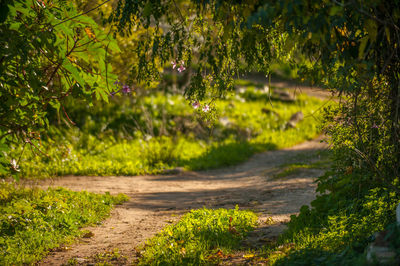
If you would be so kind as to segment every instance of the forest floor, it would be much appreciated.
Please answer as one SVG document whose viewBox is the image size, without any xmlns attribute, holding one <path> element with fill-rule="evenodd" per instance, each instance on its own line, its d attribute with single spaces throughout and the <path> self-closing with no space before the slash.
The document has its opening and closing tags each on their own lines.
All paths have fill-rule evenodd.
<svg viewBox="0 0 400 266">
<path fill-rule="evenodd" d="M 60 248 L 49 253 L 47 257 L 41 261 L 39 265 L 59 265 L 66 264 L 73 259 L 80 264 L 90 265 L 102 254 L 110 254 L 117 249 L 119 257 L 115 259 L 115 264 L 123 265 L 135 261 L 137 255 L 136 248 L 162 229 L 166 225 L 179 220 L 180 216 L 190 210 L 204 207 L 211 208 L 234 208 L 236 204 L 242 209 L 251 209 L 259 213 L 259 228 L 246 240 L 250 246 L 254 246 L 266 239 L 275 239 L 283 230 L 291 215 L 297 214 L 301 206 L 309 204 L 315 197 L 315 179 L 324 173 L 323 169 L 304 168 L 280 179 L 275 176 L 282 172 L 283 165 L 296 163 L 309 164 L 320 160 L 320 151 L 326 149 L 326 143 L 321 143 L 320 138 L 302 143 L 290 148 L 257 154 L 246 162 L 236 166 L 222 169 L 197 172 L 190 172 L 182 171 L 169 175 L 122 177 L 106 177 L 68 176 L 50 180 L 42 181 L 36 185 L 43 187 L 54 186 L 60 186 L 78 191 L 83 190 L 102 193 L 107 192 L 113 194 L 124 193 L 130 197 L 129 201 L 115 208 L 108 219 L 104 221 L 101 225 L 87 228 L 91 233 L 89 238 L 82 238 L 74 244 Z M 268 226 L 271 217 L 274 223 Z"/>
<path fill-rule="evenodd" d="M 193 172 L 177 170 L 164 175 L 121 177 L 66 176 L 29 184 L 43 188 L 50 187 L 63 187 L 77 191 L 83 190 L 101 193 L 108 192 L 112 194 L 123 193 L 129 196 L 130 200 L 118 206 L 111 212 L 111 216 L 100 225 L 86 228 L 90 233 L 73 244 L 53 250 L 38 265 L 65 265 L 72 262 L 83 265 L 93 265 L 104 257 L 112 257 L 112 264 L 123 265 L 134 263 L 140 255 L 137 248 L 168 224 L 178 221 L 181 216 L 190 210 L 204 207 L 211 208 L 233 208 L 237 205 L 242 209 L 251 209 L 259 214 L 259 227 L 243 242 L 244 246 L 256 247 L 276 239 L 283 230 L 291 215 L 297 214 L 302 205 L 309 205 L 316 195 L 316 178 L 325 173 L 325 168 L 300 168 L 286 175 L 281 175 L 287 165 L 294 164 L 314 164 L 325 160 L 320 155 L 327 147 L 320 137 L 289 148 L 256 154 L 246 162 L 236 166 L 213 170 Z M 295 87 L 291 84 L 274 84 L 276 86 L 292 86 L 292 93 L 300 92 L 326 99 L 330 95 L 325 91 L 319 91 L 314 88 L 302 87 Z M 242 253 L 238 253 L 225 262 L 229 264 L 244 264 Z"/>
</svg>

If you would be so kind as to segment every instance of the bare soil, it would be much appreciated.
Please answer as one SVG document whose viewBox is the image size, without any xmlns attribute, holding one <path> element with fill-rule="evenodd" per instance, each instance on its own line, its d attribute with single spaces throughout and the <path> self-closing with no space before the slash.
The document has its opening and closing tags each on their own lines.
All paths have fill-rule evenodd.
<svg viewBox="0 0 400 266">
<path fill-rule="evenodd" d="M 286 149 L 261 153 L 254 156 L 246 162 L 236 166 L 222 169 L 197 172 L 178 171 L 174 174 L 153 176 L 111 177 L 67 176 L 34 184 L 44 188 L 50 186 L 56 187 L 61 186 L 77 191 L 83 190 L 101 193 L 108 192 L 112 194 L 124 193 L 130 197 L 129 201 L 115 208 L 109 217 L 101 225 L 85 228 L 91 232 L 90 237 L 80 239 L 76 243 L 50 252 L 46 258 L 41 261 L 38 265 L 62 265 L 73 259 L 80 264 L 92 266 L 99 254 L 117 249 L 121 257 L 116 259 L 112 264 L 123 265 L 134 263 L 137 258 L 137 248 L 168 224 L 177 221 L 179 217 L 191 209 L 196 209 L 204 206 L 210 208 L 234 208 L 236 204 L 241 208 L 254 210 L 259 213 L 260 226 L 249 237 L 244 243 L 250 246 L 257 246 L 265 241 L 275 239 L 283 231 L 286 222 L 290 219 L 290 215 L 297 214 L 301 206 L 309 204 L 315 197 L 315 179 L 325 172 L 320 169 L 305 169 L 283 178 L 277 179 L 273 178 L 283 165 L 289 163 L 309 163 L 319 160 L 319 151 L 326 149 L 326 145 L 318 138 Z M 227 264 L 243 264 L 240 260 L 232 260 Z M 267 225 L 270 217 L 274 220 L 274 225 Z"/>
</svg>

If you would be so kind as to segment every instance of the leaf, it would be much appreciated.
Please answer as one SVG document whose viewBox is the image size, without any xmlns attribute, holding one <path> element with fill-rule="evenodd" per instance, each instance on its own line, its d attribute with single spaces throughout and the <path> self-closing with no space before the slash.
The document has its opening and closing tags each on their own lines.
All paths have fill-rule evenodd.
<svg viewBox="0 0 400 266">
<path fill-rule="evenodd" d="M 377 31 L 377 25 L 375 21 L 370 19 L 365 22 L 365 27 L 368 33 L 370 41 L 376 41 Z"/>
<path fill-rule="evenodd" d="M 83 24 L 96 26 L 97 24 L 91 17 L 87 16 L 86 16 L 82 15 L 84 16 L 79 16 L 78 19 L 79 22 Z"/>
<path fill-rule="evenodd" d="M 84 29 L 87 35 L 90 39 L 95 39 L 96 37 L 96 36 L 90 27 L 87 27 Z"/>
<path fill-rule="evenodd" d="M 329 14 L 330 16 L 334 16 L 342 10 L 342 8 L 338 6 L 334 6 L 330 9 Z"/>
<path fill-rule="evenodd" d="M 149 17 L 151 15 L 152 9 L 152 4 L 149 0 L 149 2 L 147 2 L 143 10 L 143 13 L 142 13 L 144 17 Z"/>
<path fill-rule="evenodd" d="M 60 102 L 56 101 L 51 101 L 50 104 L 53 108 L 57 110 L 57 112 L 59 112 L 61 104 L 60 106 Z"/>
<path fill-rule="evenodd" d="M 86 83 L 82 77 L 80 76 L 79 71 L 77 68 L 72 65 L 68 59 L 64 59 L 62 66 L 65 69 L 69 72 L 70 72 L 72 76 L 75 80 L 78 83 L 83 87 Z"/>
<path fill-rule="evenodd" d="M 105 90 L 99 87 L 97 87 L 95 91 L 96 97 L 99 100 L 105 100 L 103 101 L 108 102 L 108 95 L 105 91 Z"/>
<path fill-rule="evenodd" d="M 358 58 L 361 59 L 364 57 L 364 51 L 368 42 L 369 38 L 368 36 L 365 37 L 360 40 L 360 42 L 358 54 Z"/>
<path fill-rule="evenodd" d="M 121 51 L 118 44 L 117 43 L 114 39 L 111 39 L 108 44 L 108 47 L 111 51 L 119 53 L 120 51 L 121 53 Z"/>
<path fill-rule="evenodd" d="M 388 43 L 390 43 L 390 29 L 387 27 L 385 27 L 385 33 Z"/>
<path fill-rule="evenodd" d="M 18 30 L 20 28 L 21 24 L 22 23 L 16 22 L 15 22 L 11 24 L 9 28 L 11 30 Z"/>
</svg>

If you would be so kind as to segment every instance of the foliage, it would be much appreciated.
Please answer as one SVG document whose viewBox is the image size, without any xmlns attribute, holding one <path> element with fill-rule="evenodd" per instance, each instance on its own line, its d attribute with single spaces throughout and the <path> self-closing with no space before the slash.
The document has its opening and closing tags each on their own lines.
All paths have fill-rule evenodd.
<svg viewBox="0 0 400 266">
<path fill-rule="evenodd" d="M 0 182 L 0 263 L 5 265 L 18 264 L 28 264 L 36 262 L 40 259 L 51 249 L 59 247 L 61 243 L 71 241 L 73 236 L 80 236 L 82 233 L 79 229 L 87 225 L 97 223 L 106 217 L 109 213 L 114 204 L 120 204 L 127 200 L 127 196 L 120 194 L 116 196 L 112 196 L 108 194 L 102 195 L 85 192 L 74 192 L 61 188 L 50 188 L 46 190 L 25 188 L 4 182 Z"/>
<path fill-rule="evenodd" d="M 386 189 L 372 189 L 355 201 L 351 195 L 320 195 L 312 204 L 312 209 L 307 206 L 303 206 L 300 213 L 297 217 L 293 216 L 289 224 L 289 228 L 281 238 L 278 245 L 279 247 L 270 249 L 265 253 L 273 264 L 284 265 L 308 265 L 312 264 L 335 265 L 335 264 L 346 265 L 354 264 L 359 265 L 366 265 L 364 250 L 369 243 L 374 240 L 373 233 L 381 231 L 391 224 L 395 216 L 395 209 L 400 200 L 393 192 L 390 192 Z M 286 252 L 277 253 L 284 246 L 291 246 L 284 251 Z M 393 234 L 397 233 L 394 228 Z M 393 244 L 398 248 L 398 244 Z"/>
<path fill-rule="evenodd" d="M 181 27 L 174 27 L 162 36 L 174 36 L 177 41 L 169 46 L 188 53 L 188 58 L 195 57 L 196 52 L 175 46 L 180 41 L 184 44 L 193 40 L 196 50 L 208 49 L 209 53 L 200 52 L 200 60 L 196 61 L 197 70 L 203 70 L 201 64 L 211 67 L 212 74 L 216 76 L 234 72 L 242 67 L 249 69 L 255 67 L 267 74 L 272 60 L 286 54 L 290 63 L 300 69 L 299 75 L 318 85 L 325 85 L 345 96 L 343 103 L 338 109 L 331 110 L 326 120 L 329 124 L 325 129 L 332 139 L 335 163 L 332 171 L 320 179 L 318 189 L 323 195 L 313 202 L 312 209 L 303 208 L 297 220 L 293 218 L 290 228 L 293 237 L 298 236 L 301 252 L 291 257 L 313 263 L 324 263 L 351 260 L 350 252 L 361 253 L 366 244 L 365 238 L 376 230 L 381 230 L 393 221 L 394 203 L 398 203 L 399 185 L 400 155 L 399 125 L 400 97 L 400 44 L 399 40 L 400 6 L 398 1 L 284 1 L 257 1 L 251 2 L 214 0 L 200 3 L 179 2 L 185 9 L 185 18 L 182 22 L 167 15 L 166 22 L 171 20 Z M 146 26 L 146 8 L 132 5 L 130 0 L 115 12 L 121 26 L 129 24 L 131 16 L 139 17 Z M 205 95 L 205 87 L 192 83 L 185 94 L 189 97 Z M 210 31 L 196 31 L 192 34 L 190 24 L 196 24 L 201 19 Z M 162 14 L 174 6 L 160 2 L 156 9 Z M 207 76 L 198 77 L 192 81 L 202 85 L 208 81 Z M 300 49 L 301 57 L 288 57 L 295 48 Z M 163 21 L 164 16 L 154 16 L 155 21 Z M 265 44 L 264 39 L 271 43 L 269 38 L 274 39 L 273 45 Z M 143 2 L 144 7 L 153 9 L 152 5 Z M 193 17 L 187 14 L 191 12 L 197 14 Z M 213 86 L 208 86 L 209 91 L 213 92 Z M 228 43 L 223 48 L 219 47 L 223 43 Z M 354 255 L 354 262 L 360 257 Z"/>
<path fill-rule="evenodd" d="M 338 106 L 332 106 L 325 111 L 325 131 L 331 135 L 333 168 L 320 178 L 317 191 L 321 193 L 311 204 L 311 208 L 305 206 L 300 210 L 300 214 L 291 218 L 288 231 L 282 236 L 281 243 L 295 243 L 284 255 L 272 255 L 270 260 L 277 260 L 277 264 L 291 265 L 295 263 L 307 265 L 320 263 L 329 265 L 340 264 L 348 265 L 352 264 L 365 265 L 365 248 L 374 238 L 373 234 L 387 229 L 389 233 L 388 241 L 397 255 L 395 260 L 399 258 L 399 243 L 393 238 L 398 232 L 397 226 L 393 224 L 395 220 L 395 210 L 400 201 L 398 190 L 398 176 L 393 176 L 393 165 L 395 165 L 395 148 L 391 143 L 391 122 L 390 113 L 386 104 L 389 100 L 388 92 L 390 89 L 385 81 L 374 80 L 371 86 L 360 90 L 356 98 L 352 98 Z"/>
<path fill-rule="evenodd" d="M 143 1 L 139 3 L 135 1 L 121 1 L 111 18 L 117 25 L 121 32 L 127 33 L 140 29 L 154 29 L 138 48 L 139 60 L 151 59 L 152 64 L 140 64 L 132 71 L 134 79 L 146 79 L 159 76 L 155 67 L 158 63 L 166 64 L 171 57 L 179 61 L 184 60 L 187 66 L 193 65 L 194 74 L 185 92 L 186 97 L 191 101 L 200 100 L 209 94 L 217 98 L 233 88 L 232 76 L 241 70 L 257 70 L 269 75 L 270 66 L 277 60 L 284 61 L 299 69 L 299 75 L 317 85 L 323 85 L 348 96 L 352 99 L 353 107 L 346 110 L 346 115 L 355 121 L 356 135 L 361 136 L 353 142 L 354 147 L 360 152 L 358 160 L 363 160 L 373 174 L 371 178 L 387 183 L 393 182 L 399 175 L 400 164 L 399 113 L 400 106 L 398 85 L 400 78 L 400 50 L 398 25 L 400 18 L 400 7 L 398 1 L 350 1 L 343 3 L 336 1 L 322 1 L 318 2 L 306 0 L 293 2 L 259 1 L 222 1 L 216 0 L 207 2 L 189 1 Z M 392 152 L 382 153 L 382 158 L 374 158 L 363 143 L 370 136 L 357 125 L 357 120 L 372 113 L 381 116 L 379 121 L 369 120 L 370 124 L 377 123 L 386 123 L 386 134 L 376 135 L 376 140 Z M 374 169 L 370 166 L 380 162 L 387 162 L 382 175 L 380 169 Z M 382 108 L 373 104 L 377 98 L 384 99 Z"/>
<path fill-rule="evenodd" d="M 298 94 L 296 102 L 288 103 L 266 99 L 267 95 L 248 88 L 253 94 L 264 95 L 257 100 L 233 95 L 224 100 L 215 101 L 214 110 L 221 118 L 217 120 L 210 116 L 203 118 L 204 112 L 199 112 L 185 103 L 183 97 L 178 95 L 152 94 L 141 99 L 116 99 L 108 105 L 96 104 L 95 108 L 88 108 L 84 105 L 69 106 L 71 117 L 80 129 L 62 129 L 51 127 L 48 139 L 43 138 L 41 148 L 47 155 L 46 157 L 26 148 L 20 160 L 21 176 L 33 177 L 74 174 L 79 175 L 136 175 L 162 172 L 163 170 L 180 166 L 192 170 L 213 168 L 235 164 L 244 161 L 256 152 L 286 147 L 314 137 L 319 131 L 317 124 L 320 116 L 318 110 L 322 103 L 320 100 Z M 302 110 L 306 117 L 296 128 L 285 129 L 285 124 L 293 113 Z M 22 148 L 17 146 L 10 156 L 16 157 L 20 155 Z M 271 104 L 275 113 L 270 113 L 261 111 Z M 243 97 L 249 94 L 242 93 Z M 133 107 L 131 101 L 135 101 Z"/>
<path fill-rule="evenodd" d="M 215 1 L 202 2 L 194 1 L 120 1 L 110 20 L 116 23 L 119 30 L 122 34 L 128 34 L 145 29 L 149 33 L 141 41 L 136 50 L 139 57 L 139 64 L 132 66 L 132 78 L 139 81 L 146 81 L 159 78 L 160 74 L 158 70 L 159 66 L 170 64 L 171 59 L 176 63 L 184 63 L 193 74 L 185 91 L 185 95 L 190 101 L 201 100 L 207 96 L 218 97 L 233 89 L 233 76 L 237 74 L 239 70 L 260 70 L 267 71 L 274 58 L 285 59 L 290 58 L 292 47 L 284 47 L 287 34 L 272 27 L 264 27 L 257 25 L 246 27 L 248 17 L 259 5 L 253 2 Z"/>
<path fill-rule="evenodd" d="M 193 210 L 183 216 L 177 224 L 168 226 L 159 234 L 147 241 L 143 252 L 138 265 L 195 265 L 217 263 L 225 253 L 238 246 L 239 242 L 246 234 L 249 231 L 257 225 L 257 217 L 252 211 L 239 210 L 237 206 L 235 209 L 218 209 L 214 210 L 205 208 L 197 210 Z"/>
<path fill-rule="evenodd" d="M 0 107 L 0 172 L 4 174 L 10 170 L 14 173 L 18 171 L 18 162 L 13 161 L 12 164 L 4 159 L 4 154 L 12 142 L 21 141 L 39 150 L 37 143 L 43 130 L 49 124 L 46 115 L 46 107 L 51 106 L 58 110 L 71 123 L 64 107 L 66 97 L 85 99 L 89 103 L 95 98 L 107 101 L 112 89 L 107 82 L 117 80 L 111 72 L 111 65 L 107 62 L 112 52 L 119 52 L 118 46 L 110 34 L 101 30 L 93 19 L 79 13 L 71 2 L 65 1 L 28 1 L 6 1 L 7 5 L 2 6 L 2 22 L 0 26 L 0 88 L 0 99 L 2 103 Z"/>
</svg>

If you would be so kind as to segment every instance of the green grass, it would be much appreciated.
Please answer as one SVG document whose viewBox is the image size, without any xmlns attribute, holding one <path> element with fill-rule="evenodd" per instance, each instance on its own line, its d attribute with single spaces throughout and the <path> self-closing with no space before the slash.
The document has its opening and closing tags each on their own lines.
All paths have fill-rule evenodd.
<svg viewBox="0 0 400 266">
<path fill-rule="evenodd" d="M 112 196 L 108 194 L 102 195 L 85 192 L 74 192 L 61 188 L 54 189 L 50 188 L 46 190 L 26 188 L 21 187 L 4 182 L 0 182 L 0 265 L 10 265 L 31 264 L 41 259 L 51 249 L 59 247 L 61 243 L 66 243 L 72 241 L 74 237 L 84 234 L 79 229 L 88 225 L 98 223 L 108 215 L 113 205 L 122 203 L 127 200 L 127 196 L 120 194 L 116 196 Z"/>
<path fill-rule="evenodd" d="M 78 123 L 81 129 L 57 129 L 52 127 L 49 133 L 53 136 L 52 140 L 44 139 L 36 144 L 46 156 L 34 149 L 26 148 L 20 161 L 21 177 L 41 178 L 57 175 L 135 175 L 160 173 L 165 169 L 180 167 L 190 170 L 208 169 L 237 164 L 244 161 L 257 152 L 288 147 L 313 138 L 319 133 L 318 120 L 321 116 L 318 108 L 324 103 L 320 100 L 302 95 L 293 103 L 285 103 L 278 101 L 270 101 L 259 91 L 253 92 L 264 97 L 250 100 L 239 95 L 228 96 L 225 100 L 220 100 L 215 103 L 215 112 L 203 118 L 201 112 L 197 112 L 180 96 L 165 95 L 160 93 L 144 97 L 143 102 L 143 109 L 124 102 L 104 107 L 95 108 L 85 120 L 81 118 L 78 111 L 86 112 L 80 109 L 76 111 L 76 118 L 72 118 Z M 295 128 L 285 129 L 285 125 L 291 115 L 301 110 L 306 118 Z M 8 155 L 9 159 L 19 158 L 23 147 L 15 147 L 13 152 Z M 263 113 L 262 108 L 272 108 L 278 115 Z M 133 123 L 141 129 L 134 128 Z M 146 122 L 145 116 L 150 120 Z"/>
<path fill-rule="evenodd" d="M 271 241 L 265 246 L 248 251 L 248 247 L 242 247 L 240 240 L 246 236 L 246 232 L 255 227 L 257 218 L 253 212 L 221 209 L 216 210 L 200 209 L 187 214 L 175 225 L 168 226 L 160 233 L 148 241 L 141 252 L 142 256 L 138 263 L 142 265 L 212 265 L 221 263 L 223 258 L 228 258 L 232 255 L 247 253 L 243 257 L 247 263 L 266 262 L 270 265 L 367 265 L 365 250 L 368 244 L 374 240 L 373 233 L 387 229 L 387 240 L 398 256 L 386 265 L 397 265 L 396 260 L 400 259 L 400 227 L 395 224 L 391 224 L 394 219 L 394 211 L 399 201 L 395 194 L 384 189 L 373 189 L 357 201 L 342 198 L 340 203 L 329 195 L 320 195 L 313 203 L 313 209 L 303 205 L 299 216 L 293 215 L 286 231 L 281 235 L 277 241 Z M 325 207 L 327 211 L 322 213 L 319 206 Z M 334 205 L 343 207 L 334 209 Z M 230 225 L 230 216 L 232 220 Z"/>
<path fill-rule="evenodd" d="M 316 168 L 311 165 L 307 164 L 291 164 L 289 165 L 284 167 L 283 170 L 278 173 L 279 174 L 274 175 L 274 178 L 281 178 L 296 174 L 300 172 L 301 170 L 305 169 L 309 169 Z"/>
<path fill-rule="evenodd" d="M 298 163 L 284 164 L 280 166 L 280 171 L 276 174 L 275 174 L 273 178 L 281 178 L 296 174 L 300 172 L 304 169 L 328 169 L 330 165 L 330 162 L 328 158 L 321 158 L 323 159 L 314 162 L 306 163 Z"/>
<path fill-rule="evenodd" d="M 255 227 L 257 218 L 253 212 L 221 209 L 216 210 L 200 209 L 187 214 L 175 225 L 168 226 L 160 233 L 148 241 L 141 252 L 142 256 L 138 263 L 142 265 L 212 265 L 221 263 L 223 258 L 228 258 L 232 255 L 247 253 L 243 257 L 247 263 L 268 262 L 268 265 L 368 265 L 365 255 L 367 244 L 374 240 L 373 233 L 387 229 L 387 240 L 398 256 L 393 261 L 384 265 L 397 265 L 396 260 L 400 259 L 400 227 L 395 224 L 391 224 L 395 216 L 394 211 L 399 201 L 396 195 L 384 189 L 372 189 L 363 197 L 356 201 L 342 198 L 340 203 L 329 195 L 321 195 L 313 203 L 313 209 L 303 205 L 299 216 L 292 216 L 287 229 L 276 241 L 271 241 L 264 247 L 248 250 L 248 246 L 242 248 L 240 240 L 246 236 L 246 232 Z M 327 211 L 322 213 L 319 206 L 325 207 Z M 334 209 L 334 205 L 343 207 Z M 231 227 L 229 221 L 232 216 Z"/>
<path fill-rule="evenodd" d="M 363 197 L 357 200 L 341 197 L 341 199 L 333 198 L 330 194 L 318 196 L 312 204 L 313 208 L 302 206 L 300 215 L 291 217 L 288 228 L 276 243 L 264 247 L 258 251 L 259 257 L 268 258 L 270 265 L 367 265 L 365 250 L 368 244 L 374 240 L 373 234 L 388 229 L 387 240 L 389 244 L 398 255 L 392 262 L 384 265 L 397 265 L 396 260 L 400 259 L 400 228 L 392 223 L 395 219 L 395 209 L 399 201 L 398 197 L 384 189 L 372 189 Z"/>
<path fill-rule="evenodd" d="M 182 217 L 177 224 L 168 226 L 159 234 L 147 241 L 138 265 L 194 265 L 215 264 L 226 254 L 239 247 L 240 242 L 248 231 L 252 230 L 256 226 L 257 220 L 257 215 L 250 211 L 236 209 L 218 209 L 214 210 L 205 208 L 197 210 L 193 210 Z"/>
</svg>

